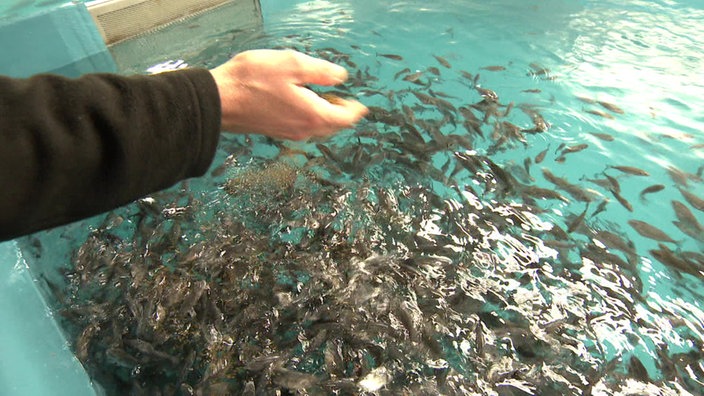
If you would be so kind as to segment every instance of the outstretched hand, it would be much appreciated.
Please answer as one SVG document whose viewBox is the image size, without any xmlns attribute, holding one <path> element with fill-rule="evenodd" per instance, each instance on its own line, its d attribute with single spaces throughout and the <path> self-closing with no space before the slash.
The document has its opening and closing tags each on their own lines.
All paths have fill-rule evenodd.
<svg viewBox="0 0 704 396">
<path fill-rule="evenodd" d="M 347 71 L 341 66 L 291 50 L 252 50 L 240 53 L 227 62 L 211 71 L 219 90 L 222 110 L 222 129 L 230 132 L 241 133 L 257 133 L 276 138 L 297 140 L 331 135 L 337 131 L 351 126 L 362 118 L 369 110 L 358 101 L 340 100 L 332 104 L 304 86 L 309 84 L 330 86 L 342 83 L 347 79 Z"/>
</svg>

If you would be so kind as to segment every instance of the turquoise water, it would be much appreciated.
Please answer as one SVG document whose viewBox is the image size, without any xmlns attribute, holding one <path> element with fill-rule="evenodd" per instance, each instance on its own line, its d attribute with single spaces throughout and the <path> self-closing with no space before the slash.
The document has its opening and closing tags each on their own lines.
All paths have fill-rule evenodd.
<svg viewBox="0 0 704 396">
<path fill-rule="evenodd" d="M 201 46 L 163 55 L 163 61 L 181 59 L 191 65 L 213 67 L 240 50 L 272 47 L 293 48 L 340 63 L 350 70 L 351 81 L 339 88 L 318 90 L 354 97 L 373 108 L 369 119 L 325 142 L 274 142 L 260 137 L 224 136 L 210 174 L 102 217 L 23 239 L 24 251 L 62 318 L 61 323 L 85 367 L 111 394 L 159 390 L 174 394 L 285 390 L 314 393 L 569 394 L 700 394 L 704 386 L 702 296 L 704 221 L 700 200 L 704 198 L 704 119 L 699 111 L 704 97 L 702 39 L 704 8 L 692 2 L 613 2 L 596 1 L 406 2 L 282 2 L 262 4 L 265 28 L 239 28 L 215 35 Z M 550 191 L 552 199 L 540 199 L 536 186 Z M 141 64 L 128 72 L 146 72 Z"/>
</svg>

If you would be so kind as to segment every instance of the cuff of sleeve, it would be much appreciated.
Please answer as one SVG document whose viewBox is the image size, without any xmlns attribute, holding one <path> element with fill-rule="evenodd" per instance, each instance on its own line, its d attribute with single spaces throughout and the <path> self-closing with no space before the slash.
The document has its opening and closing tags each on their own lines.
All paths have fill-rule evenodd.
<svg viewBox="0 0 704 396">
<path fill-rule="evenodd" d="M 212 75 L 209 70 L 202 68 L 193 68 L 179 71 L 191 82 L 191 94 L 197 98 L 198 107 L 194 113 L 197 118 L 194 123 L 200 126 L 200 134 L 195 135 L 200 138 L 200 142 L 193 142 L 198 145 L 197 156 L 192 163 L 192 167 L 189 171 L 189 177 L 195 177 L 202 176 L 207 171 L 211 164 L 215 154 L 221 131 L 221 106 L 218 88 Z"/>
</svg>

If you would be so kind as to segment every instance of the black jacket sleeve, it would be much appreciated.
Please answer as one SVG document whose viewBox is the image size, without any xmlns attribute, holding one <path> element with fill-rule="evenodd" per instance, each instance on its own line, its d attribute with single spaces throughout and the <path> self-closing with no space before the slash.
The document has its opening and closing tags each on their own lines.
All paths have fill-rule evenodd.
<svg viewBox="0 0 704 396">
<path fill-rule="evenodd" d="M 204 174 L 212 162 L 220 133 L 221 112 L 218 89 L 209 71 L 204 69 L 187 69 L 148 76 L 122 76 L 110 74 L 92 74 L 73 79 L 52 75 L 40 75 L 27 79 L 13 79 L 0 76 L 0 241 L 88 217 L 118 207 L 150 193 L 169 187 L 181 180 Z"/>
</svg>

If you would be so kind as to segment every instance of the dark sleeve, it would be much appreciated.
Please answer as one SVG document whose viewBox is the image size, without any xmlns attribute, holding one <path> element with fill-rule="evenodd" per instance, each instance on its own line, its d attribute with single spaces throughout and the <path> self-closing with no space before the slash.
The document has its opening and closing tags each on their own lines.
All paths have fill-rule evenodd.
<svg viewBox="0 0 704 396">
<path fill-rule="evenodd" d="M 52 75 L 41 75 L 26 79 L 0 78 L 0 241 L 88 217 L 118 207 L 150 193 L 169 187 L 181 180 L 204 174 L 212 161 L 220 133 L 221 112 L 218 89 L 209 71 L 204 69 L 187 69 L 148 76 L 123 76 L 107 74 L 92 74 L 73 79 Z"/>
</svg>

